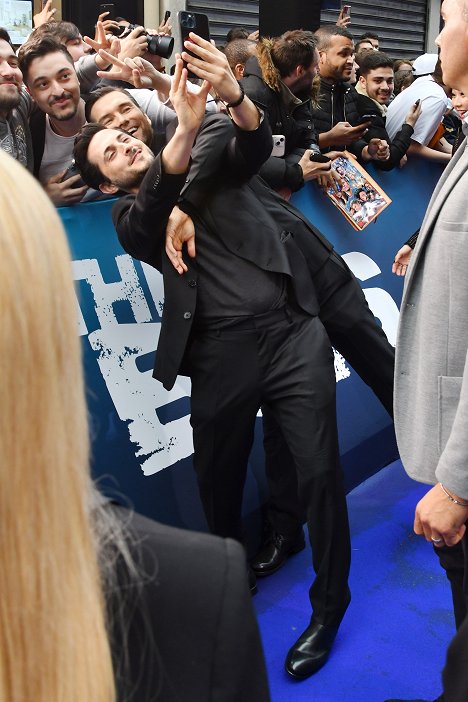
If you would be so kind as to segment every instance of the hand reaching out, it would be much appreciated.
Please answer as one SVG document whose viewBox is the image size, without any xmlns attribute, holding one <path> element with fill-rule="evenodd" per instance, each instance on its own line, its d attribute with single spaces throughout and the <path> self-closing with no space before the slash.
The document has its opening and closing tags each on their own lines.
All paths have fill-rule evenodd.
<svg viewBox="0 0 468 702">
<path fill-rule="evenodd" d="M 33 16 L 33 23 L 34 29 L 52 20 L 56 12 L 56 8 L 52 9 L 51 10 L 52 0 L 47 0 L 47 1 L 41 11 Z"/>
</svg>

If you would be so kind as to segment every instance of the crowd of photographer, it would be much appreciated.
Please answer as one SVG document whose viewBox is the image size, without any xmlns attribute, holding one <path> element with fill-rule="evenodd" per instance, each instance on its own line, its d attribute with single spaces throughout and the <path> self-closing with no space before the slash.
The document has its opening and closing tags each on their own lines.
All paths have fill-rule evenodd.
<svg viewBox="0 0 468 702">
<path fill-rule="evenodd" d="M 468 98 L 442 83 L 436 54 L 425 54 L 412 63 L 379 51 L 379 37 L 370 32 L 355 40 L 342 13 L 336 25 L 319 28 L 315 33 L 296 28 L 272 39 L 232 30 L 222 51 L 186 27 L 182 54 L 176 56 L 174 76 L 166 73 L 164 61 L 174 50 L 168 17 L 157 30 L 144 29 L 121 18 L 98 17 L 95 36 L 85 38 L 71 22 L 56 22 L 48 0 L 30 37 L 16 53 L 5 30 L 0 29 L 0 147 L 32 172 L 57 208 L 104 197 L 117 198 L 112 217 L 124 251 L 158 269 L 164 276 L 165 305 L 154 375 L 170 391 L 179 372 L 191 376 L 191 410 L 195 467 L 203 509 L 213 534 L 242 540 L 241 503 L 256 414 L 263 407 L 267 478 L 271 493 L 265 539 L 246 572 L 252 593 L 256 588 L 256 576 L 271 575 L 304 546 L 303 521 L 308 525 L 316 576 L 309 592 L 313 614 L 309 625 L 289 650 L 285 668 L 295 679 L 305 679 L 325 664 L 349 602 L 350 538 L 336 429 L 335 378 L 331 343 L 352 365 L 389 412 L 393 412 L 394 350 L 372 315 L 356 279 L 325 237 L 288 201 L 308 180 L 335 191 L 355 211 L 371 213 L 377 196 L 366 180 L 354 203 L 333 163 L 349 154 L 365 168 L 368 163 L 380 171 L 400 168 L 413 157 L 447 164 L 459 144 Z M 242 699 L 268 700 L 255 628 L 251 643 L 261 671 Z M 414 236 L 395 263 L 395 273 L 404 274 Z M 221 481 L 214 469 L 223 466 Z M 235 207 L 237 217 L 225 217 Z"/>
</svg>

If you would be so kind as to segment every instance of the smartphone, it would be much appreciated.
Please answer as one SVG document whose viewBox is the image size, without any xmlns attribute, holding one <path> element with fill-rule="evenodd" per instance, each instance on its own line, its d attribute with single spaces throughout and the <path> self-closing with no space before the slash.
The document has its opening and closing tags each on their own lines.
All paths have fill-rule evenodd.
<svg viewBox="0 0 468 702">
<path fill-rule="evenodd" d="M 168 21 L 171 15 L 171 11 L 170 10 L 166 10 L 164 17 L 164 23 L 165 25 Z"/>
<path fill-rule="evenodd" d="M 113 4 L 101 4 L 100 7 L 99 14 L 106 13 L 104 12 L 109 12 L 109 15 L 105 18 L 108 19 L 113 19 L 115 15 L 115 5 Z"/>
<path fill-rule="evenodd" d="M 415 104 L 414 102 L 415 106 L 419 106 L 420 102 L 420 101 L 419 97 L 415 102 Z"/>
<path fill-rule="evenodd" d="M 346 4 L 342 6 L 343 19 L 344 18 L 349 18 L 351 14 L 351 6 L 347 4 Z"/>
<path fill-rule="evenodd" d="M 63 182 L 76 175 L 80 175 L 74 161 L 73 161 L 66 171 L 60 182 Z M 72 188 L 80 188 L 87 184 L 83 181 L 81 178 L 74 183 L 69 186 Z"/>
<path fill-rule="evenodd" d="M 184 11 L 178 11 L 178 19 L 180 31 L 182 50 L 194 56 L 196 55 L 184 48 L 184 41 L 187 40 L 190 32 L 192 32 L 198 35 L 207 41 L 210 41 L 209 21 L 207 15 L 202 13 L 195 13 Z"/>
<path fill-rule="evenodd" d="M 377 114 L 372 113 L 368 113 L 370 114 L 364 114 L 359 117 L 359 121 L 358 124 L 362 124 L 366 122 L 369 122 L 374 123 L 378 118 Z"/>
<path fill-rule="evenodd" d="M 285 153 L 285 135 L 272 135 L 272 145 L 273 143 L 272 149 L 271 156 L 284 157 Z"/>
<path fill-rule="evenodd" d="M 316 153 L 311 153 L 310 157 L 310 161 L 320 163 L 327 163 L 331 161 L 331 159 L 325 155 L 324 154 Z"/>
</svg>

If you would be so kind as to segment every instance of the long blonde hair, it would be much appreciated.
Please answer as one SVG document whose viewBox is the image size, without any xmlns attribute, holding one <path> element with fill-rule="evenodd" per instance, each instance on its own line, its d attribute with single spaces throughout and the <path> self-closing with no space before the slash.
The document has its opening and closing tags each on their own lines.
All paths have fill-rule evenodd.
<svg viewBox="0 0 468 702">
<path fill-rule="evenodd" d="M 98 562 L 97 547 L 89 519 L 92 488 L 89 473 L 88 429 L 79 339 L 77 333 L 76 299 L 73 288 L 69 252 L 60 219 L 41 188 L 21 166 L 0 150 L 0 491 L 0 699 L 9 702 L 113 702 L 116 697 Z"/>
</svg>

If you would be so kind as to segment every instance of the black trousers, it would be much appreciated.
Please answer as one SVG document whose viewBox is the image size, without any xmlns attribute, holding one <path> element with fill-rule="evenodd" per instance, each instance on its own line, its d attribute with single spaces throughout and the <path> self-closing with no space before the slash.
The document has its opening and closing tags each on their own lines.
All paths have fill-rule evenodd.
<svg viewBox="0 0 468 702">
<path fill-rule="evenodd" d="M 448 649 L 446 663 L 443 673 L 443 694 L 438 700 L 445 702 L 466 702 L 468 698 L 468 670 L 467 666 L 468 652 L 468 531 L 460 542 L 453 547 L 434 548 L 441 565 L 444 569 L 451 586 L 455 620 L 457 632 Z"/>
<path fill-rule="evenodd" d="M 350 562 L 350 541 L 346 502 L 339 459 L 336 422 L 335 383 L 333 355 L 329 340 L 320 320 L 287 308 L 285 310 L 249 319 L 246 328 L 208 330 L 195 334 L 188 352 L 192 384 L 191 407 L 194 447 L 194 462 L 201 498 L 210 529 L 216 534 L 242 540 L 241 506 L 248 459 L 252 444 L 256 414 L 262 404 L 267 404 L 287 440 L 301 495 L 302 506 L 307 518 L 316 576 L 310 590 L 310 597 L 315 619 L 323 624 L 339 624 L 349 602 L 348 578 Z"/>
<path fill-rule="evenodd" d="M 369 308 L 359 283 L 342 258 L 334 252 L 314 279 L 320 306 L 320 318 L 335 349 L 340 352 L 364 381 L 375 393 L 391 416 L 393 416 L 393 396 L 394 350 Z M 296 534 L 304 522 L 304 514 L 298 494 L 298 487 L 292 457 L 288 446 L 287 437 L 278 426 L 274 416 L 268 407 L 262 407 L 264 436 L 265 466 L 270 495 L 266 508 L 267 531 L 279 532 L 290 538 Z"/>
</svg>

